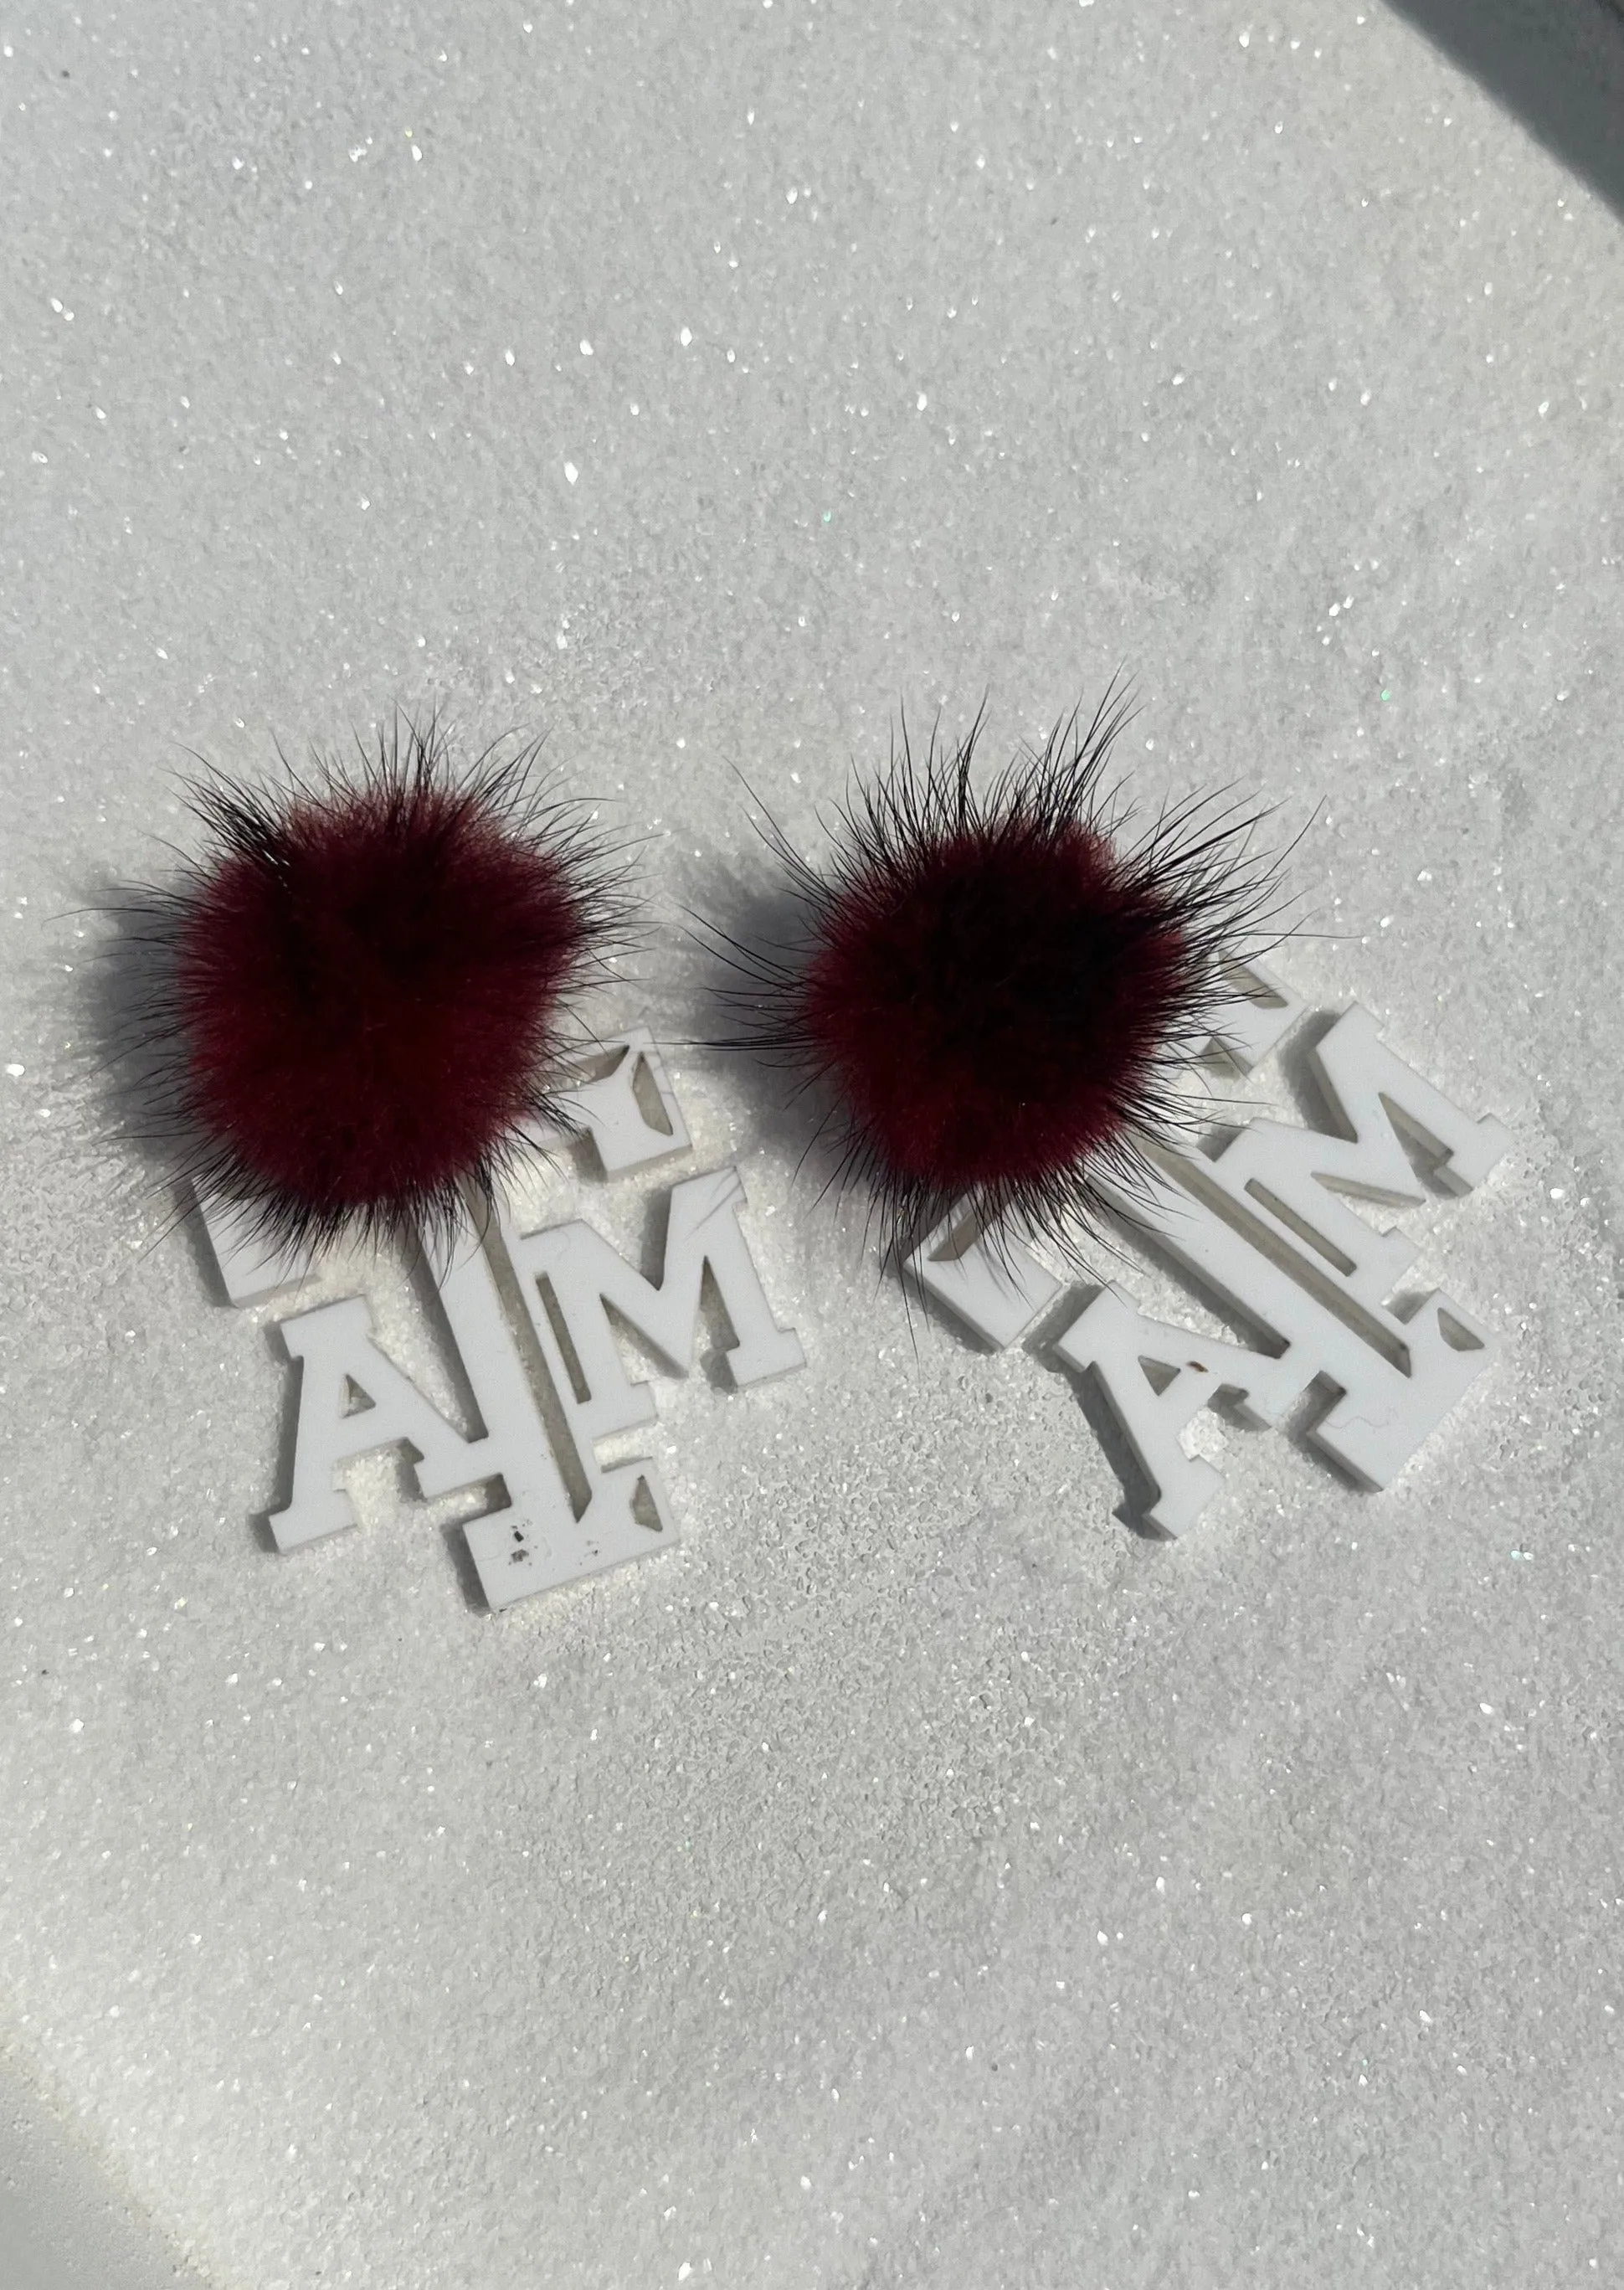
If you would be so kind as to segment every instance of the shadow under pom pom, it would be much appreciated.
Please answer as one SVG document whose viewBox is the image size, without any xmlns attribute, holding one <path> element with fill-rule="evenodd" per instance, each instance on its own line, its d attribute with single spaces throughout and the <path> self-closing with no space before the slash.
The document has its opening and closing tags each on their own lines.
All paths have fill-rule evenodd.
<svg viewBox="0 0 1624 2290">
<path fill-rule="evenodd" d="M 1085 731 L 1076 716 L 978 790 L 972 774 L 981 718 L 957 748 L 912 754 L 905 725 L 884 775 L 839 807 L 830 862 L 814 869 L 770 821 L 763 833 L 785 869 L 797 925 L 785 941 L 710 931 L 740 983 L 724 993 L 740 1029 L 722 1045 L 795 1070 L 824 1103 L 819 1134 L 834 1133 L 840 1179 L 868 1187 L 888 1258 L 905 1256 L 953 1210 L 988 1231 L 1026 1229 L 1075 1253 L 1077 1237 L 1101 1230 L 1100 1178 L 1135 1190 L 1148 1177 L 1147 1146 L 1188 1132 L 1196 1119 L 1180 1085 L 1212 1038 L 1236 989 L 1228 968 L 1276 941 L 1262 933 L 1276 902 L 1277 860 L 1253 848 L 1263 813 L 1239 813 L 1212 795 L 1164 811 L 1146 835 L 1130 843 L 1121 786 L 1101 784 L 1110 750 L 1130 712 L 1115 686 Z"/>
<path fill-rule="evenodd" d="M 351 771 L 324 761 L 268 789 L 250 789 L 211 773 L 188 791 L 209 845 L 171 884 L 118 900 L 127 1023 L 113 1051 L 123 1071 L 131 1126 L 202 1193 L 238 1208 L 263 1242 L 304 1251 L 348 1233 L 380 1238 L 447 1231 L 539 1133 L 562 1125 L 555 1094 L 571 1044 L 570 1002 L 619 946 L 628 914 L 618 857 L 536 777 L 534 748 L 455 768 L 440 728 L 395 725 Z"/>
</svg>

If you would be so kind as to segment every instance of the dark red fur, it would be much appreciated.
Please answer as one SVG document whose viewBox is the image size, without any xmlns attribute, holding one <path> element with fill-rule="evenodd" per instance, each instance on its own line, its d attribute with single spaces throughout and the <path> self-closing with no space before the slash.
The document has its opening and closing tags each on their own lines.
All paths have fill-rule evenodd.
<svg viewBox="0 0 1624 2290">
<path fill-rule="evenodd" d="M 844 885 L 828 909 L 797 1000 L 807 1045 L 848 1101 L 854 1120 L 888 1165 L 947 1193 L 1028 1187 L 1108 1141 L 1131 1116 L 1189 986 L 1190 949 L 1171 901 L 1121 865 L 1105 837 L 1074 820 L 1047 829 L 1019 817 L 950 832 L 883 860 Z"/>
<path fill-rule="evenodd" d="M 506 1157 L 551 1117 L 568 1001 L 601 949 L 612 903 L 600 854 L 570 820 L 538 799 L 529 756 L 455 772 L 434 729 L 394 735 L 353 774 L 329 768 L 268 793 L 207 780 L 193 797 L 214 844 L 182 884 L 152 901 L 162 956 L 148 1031 L 169 1034 L 157 1074 L 163 1115 L 198 1187 L 250 1209 L 269 1239 L 305 1245 L 352 1227 L 394 1232 L 455 1219 L 468 1191 L 485 1192 Z"/>
<path fill-rule="evenodd" d="M 841 807 L 828 861 L 815 869 L 772 824 L 766 837 L 784 865 L 796 919 L 785 937 L 722 933 L 724 957 L 744 981 L 727 995 L 746 1022 L 728 1044 L 794 1069 L 823 1108 L 817 1134 L 834 1134 L 839 1174 L 868 1189 L 889 1254 L 905 1253 L 950 1211 L 967 1211 L 984 1231 L 1025 1226 L 1071 1250 L 1107 1213 L 1100 1181 L 1132 1189 L 1147 1179 L 1146 1146 L 1190 1125 L 1180 1089 L 1231 991 L 1228 967 L 1268 943 L 1258 931 L 1275 898 L 1275 863 L 1252 849 L 1258 821 L 1204 795 L 1164 810 L 1148 833 L 1128 840 L 1126 804 L 1101 775 L 1128 709 L 1114 689 L 1086 729 L 1075 717 L 980 788 L 972 775 L 980 721 L 956 748 L 913 755 L 905 733 L 887 770 Z"/>
</svg>

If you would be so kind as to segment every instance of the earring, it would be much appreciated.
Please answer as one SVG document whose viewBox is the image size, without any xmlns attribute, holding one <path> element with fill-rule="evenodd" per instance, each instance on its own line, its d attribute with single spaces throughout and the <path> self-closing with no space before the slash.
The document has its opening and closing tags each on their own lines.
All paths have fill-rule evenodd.
<svg viewBox="0 0 1624 2290">
<path fill-rule="evenodd" d="M 618 856 L 537 772 L 535 747 L 456 765 L 437 721 L 422 729 L 398 720 L 348 768 L 322 758 L 263 789 L 210 773 L 188 791 L 206 844 L 172 882 L 139 893 L 125 935 L 138 941 L 134 1037 L 141 1056 L 137 1126 L 163 1144 L 177 1171 L 267 1246 L 303 1255 L 343 1234 L 378 1237 L 444 1234 L 483 1200 L 539 1130 L 561 1124 L 557 1096 L 572 1000 L 622 941 L 629 909 Z"/>
<path fill-rule="evenodd" d="M 1151 1174 L 1150 1151 L 1195 1125 L 1180 1086 L 1235 1003 L 1226 968 L 1278 941 L 1260 935 L 1277 904 L 1277 860 L 1253 848 L 1264 812 L 1239 813 L 1212 794 L 1166 807 L 1136 840 L 1121 783 L 1105 784 L 1110 752 L 1132 710 L 1114 685 L 1086 729 L 1076 715 L 980 788 L 972 776 L 982 717 L 957 745 L 913 753 L 904 724 L 886 771 L 847 797 L 836 813 L 830 857 L 814 868 L 770 821 L 763 833 L 781 866 L 796 918 L 785 942 L 710 935 L 740 982 L 724 992 L 738 1027 L 723 1045 L 787 1069 L 821 1102 L 841 1180 L 866 1189 L 887 1260 L 901 1262 L 954 1210 L 973 1218 L 979 1229 L 1022 1229 L 1076 1256 L 1079 1236 L 1098 1235 L 1105 1212 L 1101 1181 L 1135 1192 Z"/>
</svg>

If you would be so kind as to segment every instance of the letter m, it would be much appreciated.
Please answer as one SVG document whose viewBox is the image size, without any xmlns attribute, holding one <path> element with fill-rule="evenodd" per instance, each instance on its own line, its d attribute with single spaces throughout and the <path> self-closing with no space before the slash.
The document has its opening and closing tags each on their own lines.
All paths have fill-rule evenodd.
<svg viewBox="0 0 1624 2290">
<path fill-rule="evenodd" d="M 589 1442 L 652 1421 L 657 1412 L 648 1385 L 628 1381 L 620 1358 L 609 1317 L 611 1311 L 644 1339 L 673 1372 L 685 1374 L 693 1365 L 707 1276 L 735 1339 L 725 1353 L 734 1384 L 744 1386 L 794 1371 L 805 1364 L 800 1341 L 774 1319 L 738 1218 L 746 1198 L 737 1171 L 730 1167 L 687 1179 L 671 1188 L 663 1261 L 658 1280 L 646 1278 L 592 1227 L 578 1220 L 528 1235 L 508 1234 L 508 1245 L 525 1304 L 545 1350 L 561 1353 L 572 1389 L 560 1394 L 577 1435 Z"/>
<path fill-rule="evenodd" d="M 1264 1120 L 1252 1121 L 1205 1169 L 1223 1191 L 1292 1249 L 1308 1248 L 1355 1298 L 1379 1309 L 1415 1261 L 1416 1248 L 1399 1230 L 1376 1231 L 1337 1195 L 1376 1202 L 1416 1202 L 1426 1197 L 1399 1130 L 1420 1141 L 1433 1165 L 1435 1181 L 1452 1194 L 1466 1193 L 1483 1180 L 1512 1142 L 1507 1128 L 1492 1117 L 1472 1119 L 1382 1044 L 1371 1016 L 1356 1004 L 1330 1028 L 1312 1053 L 1312 1064 L 1332 1113 L 1351 1134 L 1338 1135 Z"/>
</svg>

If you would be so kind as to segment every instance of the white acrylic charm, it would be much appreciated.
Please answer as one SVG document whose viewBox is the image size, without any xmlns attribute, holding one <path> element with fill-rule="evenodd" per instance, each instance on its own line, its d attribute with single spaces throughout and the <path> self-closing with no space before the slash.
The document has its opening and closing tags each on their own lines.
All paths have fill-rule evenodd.
<svg viewBox="0 0 1624 2290">
<path fill-rule="evenodd" d="M 376 1341 L 366 1301 L 352 1296 L 291 1316 L 279 1324 L 284 1348 L 300 1373 L 290 1500 L 269 1520 L 278 1549 L 292 1549 L 355 1525 L 354 1507 L 335 1476 L 354 1457 L 391 1446 L 404 1449 L 420 1493 L 428 1498 L 494 1484 L 498 1503 L 463 1530 L 483 1591 L 493 1608 L 670 1547 L 677 1535 L 657 1465 L 648 1458 L 602 1461 L 596 1443 L 655 1419 L 652 1389 L 628 1378 L 609 1313 L 641 1333 L 675 1373 L 692 1365 L 708 1281 L 732 1330 L 726 1357 L 735 1386 L 746 1387 L 804 1365 L 800 1341 L 774 1319 L 739 1219 L 746 1200 L 736 1170 L 725 1168 L 681 1181 L 671 1189 L 661 1273 L 648 1280 L 584 1221 L 522 1234 L 503 1203 L 487 1229 L 461 1228 L 434 1271 L 438 1304 L 480 1419 L 467 1437 L 444 1419 Z M 565 1109 L 611 1175 L 689 1149 L 689 1135 L 651 1034 L 639 1028 L 607 1047 L 609 1069 L 568 1093 Z M 238 1303 L 270 1298 L 308 1274 L 312 1266 L 258 1246 L 238 1216 L 209 1202 L 199 1204 L 228 1293 Z"/>
</svg>

